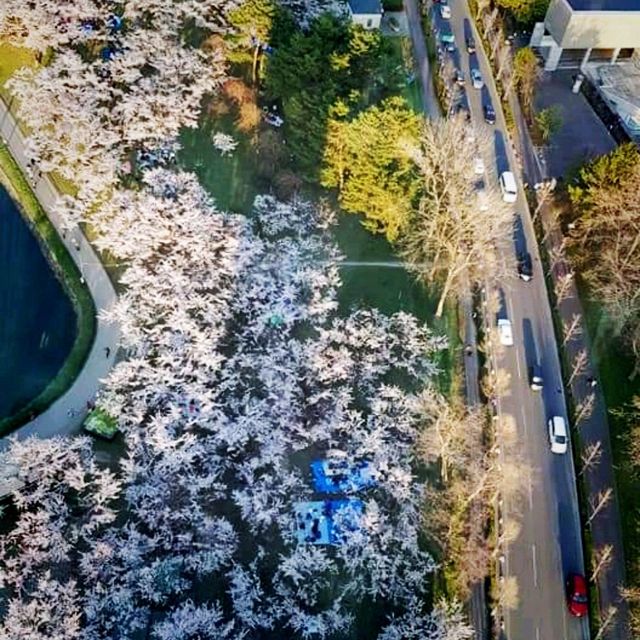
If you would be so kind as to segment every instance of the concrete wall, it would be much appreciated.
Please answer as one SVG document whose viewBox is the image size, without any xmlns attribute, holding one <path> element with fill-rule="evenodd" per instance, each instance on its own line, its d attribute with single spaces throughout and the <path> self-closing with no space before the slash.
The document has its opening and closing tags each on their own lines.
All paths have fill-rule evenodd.
<svg viewBox="0 0 640 640">
<path fill-rule="evenodd" d="M 558 45 L 565 49 L 588 49 L 592 48 L 605 49 L 630 48 L 640 48 L 640 8 L 636 11 L 573 11 L 566 0 L 552 0 L 545 18 L 545 26 Z"/>
</svg>

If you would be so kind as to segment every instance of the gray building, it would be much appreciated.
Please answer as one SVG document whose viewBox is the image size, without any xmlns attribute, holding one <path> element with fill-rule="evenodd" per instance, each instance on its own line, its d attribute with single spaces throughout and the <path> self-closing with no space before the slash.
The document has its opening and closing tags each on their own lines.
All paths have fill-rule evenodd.
<svg viewBox="0 0 640 640">
<path fill-rule="evenodd" d="M 545 58 L 545 70 L 554 70 L 559 67 L 581 67 L 589 62 L 608 62 L 613 63 L 632 58 L 635 49 L 640 49 L 640 0 L 551 0 L 544 22 L 536 25 L 531 40 L 531 46 L 540 48 Z"/>
</svg>

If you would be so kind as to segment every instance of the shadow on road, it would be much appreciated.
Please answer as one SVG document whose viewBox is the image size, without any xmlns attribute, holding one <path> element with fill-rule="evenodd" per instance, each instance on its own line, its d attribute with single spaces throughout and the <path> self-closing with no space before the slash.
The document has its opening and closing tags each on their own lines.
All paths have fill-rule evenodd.
<svg viewBox="0 0 640 640">
<path fill-rule="evenodd" d="M 496 168 L 498 175 L 499 175 L 505 171 L 510 171 L 509 165 L 504 137 L 501 131 L 495 129 L 494 134 L 494 148 L 496 160 Z"/>
</svg>

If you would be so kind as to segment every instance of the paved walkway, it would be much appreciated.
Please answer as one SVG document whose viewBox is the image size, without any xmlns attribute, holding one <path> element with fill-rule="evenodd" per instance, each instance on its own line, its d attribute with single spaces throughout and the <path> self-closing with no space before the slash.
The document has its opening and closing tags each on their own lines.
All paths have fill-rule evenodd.
<svg viewBox="0 0 640 640">
<path fill-rule="evenodd" d="M 408 22 L 409 34 L 411 38 L 413 47 L 413 51 L 418 69 L 421 85 L 423 106 L 425 113 L 431 118 L 436 120 L 442 117 L 439 104 L 435 92 L 426 47 L 425 35 L 422 28 L 421 15 L 416 0 L 404 0 L 404 6 Z"/>
<path fill-rule="evenodd" d="M 82 370 L 70 389 L 43 413 L 27 424 L 13 432 L 12 436 L 22 438 L 34 434 L 44 437 L 78 432 L 87 411 L 87 401 L 94 398 L 104 379 L 113 365 L 120 337 L 120 331 L 118 325 L 108 324 L 98 318 L 94 343 Z M 79 228 L 66 233 L 66 239 L 62 234 L 62 221 L 54 212 L 54 206 L 59 195 L 47 176 L 42 176 L 35 185 L 34 190 L 40 203 L 63 240 L 68 251 L 78 266 L 89 288 L 98 313 L 111 308 L 116 300 L 116 293 L 108 276 L 93 249 Z M 4 102 L 0 100 L 0 133 L 24 173 L 28 176 L 25 138 Z M 0 449 L 6 448 L 8 442 L 7 437 L 0 439 Z"/>
<path fill-rule="evenodd" d="M 588 496 L 593 497 L 609 488 L 614 489 L 613 498 L 593 520 L 591 530 L 594 548 L 599 549 L 607 545 L 613 545 L 612 563 L 598 575 L 599 602 L 601 618 L 612 605 L 618 609 L 614 622 L 602 637 L 613 640 L 624 640 L 629 637 L 628 608 L 619 596 L 618 587 L 624 583 L 625 570 L 622 538 L 617 497 L 615 491 L 615 483 L 606 405 L 599 387 L 592 389 L 586 380 L 590 376 L 597 377 L 597 371 L 594 366 L 588 337 L 584 329 L 583 334 L 569 341 L 564 349 L 567 361 L 572 362 L 581 350 L 585 349 L 589 355 L 589 366 L 583 375 L 576 377 L 569 389 L 575 404 L 581 403 L 591 393 L 595 393 L 595 403 L 591 415 L 582 421 L 580 428 L 580 439 L 583 447 L 600 442 L 602 447 L 602 456 L 599 464 L 585 474 Z M 545 164 L 537 157 L 517 99 L 511 94 L 510 101 L 515 117 L 517 133 L 516 140 L 519 146 L 524 173 L 531 185 L 546 178 Z M 567 298 L 558 305 L 558 311 L 563 322 L 570 323 L 574 314 L 584 315 L 576 286 L 572 283 Z M 546 246 L 548 252 L 562 243 L 562 234 L 554 224 L 547 235 Z M 559 262 L 551 273 L 554 281 L 571 268 L 567 262 Z M 542 206 L 540 216 L 546 230 L 552 225 L 547 207 Z"/>
</svg>

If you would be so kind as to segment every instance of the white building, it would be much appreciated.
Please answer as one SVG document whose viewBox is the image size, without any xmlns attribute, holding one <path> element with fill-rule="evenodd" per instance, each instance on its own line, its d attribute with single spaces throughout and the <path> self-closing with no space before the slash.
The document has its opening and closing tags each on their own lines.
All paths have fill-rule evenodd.
<svg viewBox="0 0 640 640">
<path fill-rule="evenodd" d="M 362 25 L 366 29 L 379 29 L 381 22 L 383 12 L 383 8 L 380 0 L 348 0 L 348 9 L 352 22 Z"/>
<path fill-rule="evenodd" d="M 598 63 L 614 62 L 631 59 L 634 49 L 640 48 L 640 0 L 551 0 L 544 22 L 537 24 L 531 38 L 531 46 L 540 50 L 545 59 L 545 69 L 551 71 L 559 67 L 570 68 L 579 68 L 591 61 Z"/>
</svg>

